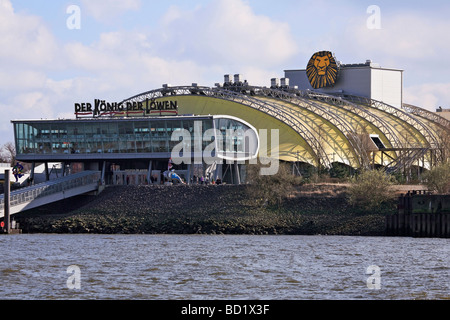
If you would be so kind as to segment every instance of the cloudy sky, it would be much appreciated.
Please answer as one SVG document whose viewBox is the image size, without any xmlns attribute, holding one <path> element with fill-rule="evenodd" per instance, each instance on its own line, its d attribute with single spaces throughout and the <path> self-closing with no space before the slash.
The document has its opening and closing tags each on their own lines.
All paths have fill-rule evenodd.
<svg viewBox="0 0 450 320">
<path fill-rule="evenodd" d="M 433 111 L 439 106 L 450 108 L 450 63 L 447 59 L 450 51 L 450 0 L 411 1 L 359 0 L 180 0 L 163 1 L 143 0 L 0 0 L 0 145 L 14 140 L 10 119 L 73 118 L 74 102 L 90 102 L 97 98 L 109 101 L 119 101 L 139 93 L 161 87 L 165 83 L 176 85 L 189 85 L 193 83 L 210 86 L 223 81 L 223 75 L 239 73 L 253 85 L 270 85 L 270 78 L 284 76 L 284 69 L 303 69 L 314 51 L 331 50 L 342 63 L 365 62 L 368 58 L 384 67 L 404 69 L 404 101 Z M 380 14 L 372 10 L 370 5 L 376 5 L 380 10 Z"/>
</svg>

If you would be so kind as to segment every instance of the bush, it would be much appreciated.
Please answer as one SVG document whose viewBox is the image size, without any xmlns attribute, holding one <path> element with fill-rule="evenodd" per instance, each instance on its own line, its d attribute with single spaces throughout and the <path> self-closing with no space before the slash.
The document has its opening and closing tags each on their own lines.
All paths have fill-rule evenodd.
<svg viewBox="0 0 450 320">
<path fill-rule="evenodd" d="M 370 211 L 393 199 L 391 188 L 393 184 L 393 178 L 385 173 L 384 171 L 374 170 L 367 170 L 356 176 L 351 179 L 351 184 L 348 190 L 348 201 L 350 205 L 357 207 L 363 210 Z"/>
<path fill-rule="evenodd" d="M 425 183 L 430 190 L 435 191 L 440 194 L 450 194 L 450 163 L 448 162 L 443 164 L 442 164 L 425 173 L 423 176 Z"/>
<path fill-rule="evenodd" d="M 260 175 L 260 165 L 248 165 L 248 171 L 247 178 L 250 185 L 248 189 L 250 197 L 257 200 L 262 205 L 268 204 L 281 206 L 283 200 L 289 197 L 298 185 L 302 184 L 302 178 L 292 174 L 292 170 L 288 164 L 284 163 L 280 163 L 278 172 L 273 175 Z"/>
</svg>

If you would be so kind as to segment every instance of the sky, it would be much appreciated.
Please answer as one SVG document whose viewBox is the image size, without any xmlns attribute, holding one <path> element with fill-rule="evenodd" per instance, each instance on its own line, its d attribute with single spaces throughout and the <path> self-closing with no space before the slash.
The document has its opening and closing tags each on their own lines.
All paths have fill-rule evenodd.
<svg viewBox="0 0 450 320">
<path fill-rule="evenodd" d="M 450 63 L 447 56 L 450 51 L 450 0 L 411 1 L 361 0 L 180 0 L 163 1 L 142 0 L 0 0 L 0 146 L 14 140 L 12 119 L 39 119 L 74 118 L 74 104 L 100 99 L 112 102 L 119 101 L 143 92 L 159 88 L 164 84 L 213 86 L 216 82 L 223 82 L 223 74 L 240 74 L 252 85 L 270 86 L 270 78 L 282 78 L 286 69 L 303 69 L 314 52 L 323 50 L 332 51 L 341 63 L 362 63 L 369 59 L 383 67 L 404 70 L 404 102 L 433 111 L 438 107 L 450 108 Z"/>
</svg>

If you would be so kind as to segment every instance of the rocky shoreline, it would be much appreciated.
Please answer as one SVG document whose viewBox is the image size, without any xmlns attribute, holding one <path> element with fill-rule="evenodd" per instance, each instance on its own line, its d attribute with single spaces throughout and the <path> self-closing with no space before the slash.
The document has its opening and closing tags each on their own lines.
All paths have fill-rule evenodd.
<svg viewBox="0 0 450 320">
<path fill-rule="evenodd" d="M 262 206 L 253 198 L 248 186 L 220 185 L 196 185 L 192 186 L 108 186 L 99 196 L 82 196 L 65 200 L 57 203 L 15 215 L 14 219 L 19 223 L 23 233 L 82 233 L 105 234 L 235 234 L 342 235 L 381 236 L 385 235 L 385 215 L 395 213 L 395 203 L 384 206 L 371 213 L 361 212 L 348 206 L 346 198 L 344 185 L 306 185 L 299 188 L 290 198 L 285 200 L 281 206 Z"/>
</svg>

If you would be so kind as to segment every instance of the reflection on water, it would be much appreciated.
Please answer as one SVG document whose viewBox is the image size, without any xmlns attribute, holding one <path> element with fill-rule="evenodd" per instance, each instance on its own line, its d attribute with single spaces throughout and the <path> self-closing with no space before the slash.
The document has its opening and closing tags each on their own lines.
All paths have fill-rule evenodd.
<svg viewBox="0 0 450 320">
<path fill-rule="evenodd" d="M 0 262 L 0 299 L 204 299 L 253 299 L 276 300 L 332 299 L 450 299 L 449 269 L 449 239 L 429 239 L 366 237 L 308 236 L 148 235 L 39 235 L 0 236 L 2 255 Z M 378 266 L 380 273 L 366 273 L 369 266 Z M 79 276 L 72 270 L 68 273 L 68 266 L 79 267 Z M 380 289 L 370 289 L 371 284 L 378 284 Z M 80 289 L 72 289 L 78 279 Z"/>
</svg>

